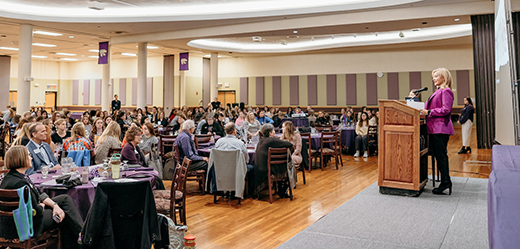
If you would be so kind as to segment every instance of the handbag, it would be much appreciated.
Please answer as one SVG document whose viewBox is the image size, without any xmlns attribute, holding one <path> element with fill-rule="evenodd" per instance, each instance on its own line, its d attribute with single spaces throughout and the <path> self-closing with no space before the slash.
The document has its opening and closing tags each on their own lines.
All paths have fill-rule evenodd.
<svg viewBox="0 0 520 249">
<path fill-rule="evenodd" d="M 24 186 L 16 190 L 20 199 L 18 209 L 13 210 L 13 216 L 15 223 L 19 239 L 22 242 L 29 239 L 33 236 L 33 211 L 31 198 L 31 194 L 28 186 Z M 26 203 L 25 199 L 25 190 L 27 190 L 28 194 Z"/>
<path fill-rule="evenodd" d="M 150 157 L 148 161 L 148 166 L 153 168 L 154 170 L 158 172 L 158 175 L 160 179 L 163 179 L 163 171 L 164 171 L 161 158 L 158 152 L 154 149 L 153 148 L 150 154 Z"/>
</svg>

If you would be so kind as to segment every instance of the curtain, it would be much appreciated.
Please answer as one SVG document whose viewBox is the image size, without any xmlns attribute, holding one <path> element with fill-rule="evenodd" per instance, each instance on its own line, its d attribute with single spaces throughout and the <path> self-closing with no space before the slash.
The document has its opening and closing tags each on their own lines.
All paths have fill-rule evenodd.
<svg viewBox="0 0 520 249">
<path fill-rule="evenodd" d="M 476 116 L 477 138 L 478 148 L 486 149 L 490 149 L 493 145 L 495 134 L 495 53 L 494 14 L 487 14 L 485 15 L 477 15 L 471 16 L 472 27 L 473 45 L 474 64 L 476 104 L 475 102 Z"/>
</svg>

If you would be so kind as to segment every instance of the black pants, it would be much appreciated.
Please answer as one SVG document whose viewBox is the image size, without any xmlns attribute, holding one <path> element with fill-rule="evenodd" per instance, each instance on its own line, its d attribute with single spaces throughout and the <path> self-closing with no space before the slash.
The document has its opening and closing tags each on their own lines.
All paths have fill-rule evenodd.
<svg viewBox="0 0 520 249">
<path fill-rule="evenodd" d="M 357 135 L 355 139 L 355 147 L 357 151 L 361 151 L 359 152 L 361 153 L 367 150 L 367 147 L 368 139 L 366 135 Z"/>
<path fill-rule="evenodd" d="M 451 180 L 449 174 L 449 161 L 447 153 L 447 146 L 449 139 L 449 134 L 430 134 L 430 140 L 431 138 L 430 146 L 433 151 L 433 154 L 437 162 L 437 166 L 440 172 L 441 178 L 441 185 L 447 185 L 451 184 Z"/>
<path fill-rule="evenodd" d="M 190 171 L 201 170 L 206 170 L 208 169 L 208 165 L 206 161 L 202 160 L 197 160 L 199 161 L 192 161 L 192 163 L 190 165 L 188 170 Z"/>
<path fill-rule="evenodd" d="M 51 199 L 58 204 L 59 207 L 65 212 L 65 217 L 60 224 L 53 221 L 53 209 L 47 206 L 46 207 L 43 212 L 42 227 L 41 225 L 42 231 L 39 232 L 51 230 L 58 227 L 60 228 L 62 248 L 80 248 L 77 242 L 78 238 L 83 226 L 83 222 L 82 218 L 74 201 L 69 195 L 64 194 L 51 198 Z"/>
</svg>

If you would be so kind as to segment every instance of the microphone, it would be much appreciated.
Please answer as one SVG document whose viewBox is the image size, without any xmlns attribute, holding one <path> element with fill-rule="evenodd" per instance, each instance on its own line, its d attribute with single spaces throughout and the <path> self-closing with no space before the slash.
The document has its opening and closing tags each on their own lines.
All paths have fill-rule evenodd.
<svg viewBox="0 0 520 249">
<path fill-rule="evenodd" d="M 429 90 L 428 89 L 428 87 L 423 87 L 425 88 L 417 89 L 413 90 L 412 92 L 416 94 L 421 92 Z"/>
</svg>

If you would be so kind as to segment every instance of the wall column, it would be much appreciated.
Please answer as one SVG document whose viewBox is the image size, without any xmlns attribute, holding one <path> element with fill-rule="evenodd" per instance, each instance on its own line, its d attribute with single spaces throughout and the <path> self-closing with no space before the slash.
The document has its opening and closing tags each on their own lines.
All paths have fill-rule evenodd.
<svg viewBox="0 0 520 249">
<path fill-rule="evenodd" d="M 110 114 L 111 112 L 111 99 L 113 98 L 111 90 L 110 77 L 110 66 L 111 52 L 110 43 L 109 45 L 107 59 L 107 64 L 103 64 L 102 66 L 102 70 L 101 93 L 101 110 L 106 111 L 104 110 L 109 111 Z"/>
<path fill-rule="evenodd" d="M 210 67 L 210 102 L 212 102 L 216 96 L 217 98 L 218 96 L 218 53 L 216 52 L 212 52 L 211 54 Z"/>
<path fill-rule="evenodd" d="M 147 78 L 147 43 L 145 42 L 141 42 L 143 43 L 138 43 L 138 72 L 137 95 L 137 108 L 142 108 L 147 105 L 146 104 Z"/>
<path fill-rule="evenodd" d="M 26 78 L 31 78 L 31 65 L 33 26 L 31 25 L 24 24 L 20 25 L 19 40 L 18 65 L 18 81 L 17 87 L 18 91 L 17 96 L 17 114 L 22 114 L 30 109 L 30 86 L 32 81 L 26 81 Z"/>
<path fill-rule="evenodd" d="M 0 91 L 0 110 L 5 110 L 6 106 L 10 105 L 9 101 L 10 77 L 11 61 L 11 57 L 9 56 L 4 56 L 0 55 L 0 89 L 3 89 L 3 91 Z"/>
<path fill-rule="evenodd" d="M 179 72 L 180 76 L 180 107 L 184 106 L 186 103 L 186 83 L 186 75 L 184 70 L 180 70 Z"/>
</svg>

